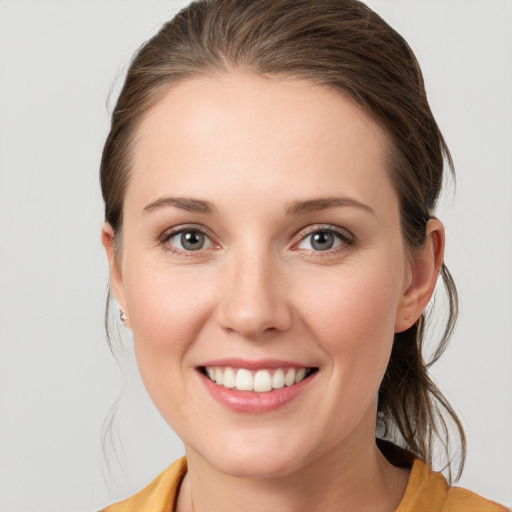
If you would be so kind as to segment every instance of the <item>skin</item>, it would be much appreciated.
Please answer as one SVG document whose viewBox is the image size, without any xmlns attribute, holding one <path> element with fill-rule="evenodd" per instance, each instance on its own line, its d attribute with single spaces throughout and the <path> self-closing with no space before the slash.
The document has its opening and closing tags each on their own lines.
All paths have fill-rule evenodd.
<svg viewBox="0 0 512 512">
<path fill-rule="evenodd" d="M 102 238 L 110 263 L 112 288 L 133 332 L 136 357 L 145 387 L 164 418 L 183 440 L 190 469 L 180 491 L 177 510 L 213 511 L 246 510 L 312 511 L 349 510 L 394 510 L 405 492 L 408 474 L 388 464 L 375 445 L 377 393 L 390 356 L 394 333 L 412 326 L 430 299 L 443 258 L 444 230 L 438 219 L 429 221 L 424 248 L 412 252 L 403 246 L 398 200 L 387 170 L 388 136 L 367 114 L 343 95 L 297 79 L 274 79 L 234 72 L 220 76 L 192 79 L 170 89 L 141 121 L 125 198 L 121 252 L 115 253 L 111 226 L 104 224 Z M 206 390 L 197 367 L 209 360 L 236 356 L 247 360 L 284 359 L 319 369 L 301 395 L 274 411 L 254 415 L 233 411 L 218 403 Z M 162 236 L 191 225 L 209 235 L 204 249 L 186 252 L 180 244 L 181 236 Z M 174 204 L 154 203 L 168 196 L 208 201 L 214 212 L 189 211 Z M 335 247 L 325 252 L 311 246 L 312 231 L 334 232 Z M 343 197 L 345 204 L 329 204 L 290 213 L 290 207 L 300 201 Z"/>
</svg>

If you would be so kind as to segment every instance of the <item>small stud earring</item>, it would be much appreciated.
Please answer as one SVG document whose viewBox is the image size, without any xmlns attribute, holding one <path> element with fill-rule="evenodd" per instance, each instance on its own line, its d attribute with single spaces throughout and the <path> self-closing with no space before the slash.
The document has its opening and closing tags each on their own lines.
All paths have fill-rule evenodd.
<svg viewBox="0 0 512 512">
<path fill-rule="evenodd" d="M 120 312 L 120 317 L 121 321 L 125 327 L 127 326 L 127 322 L 128 318 L 125 311 L 121 308 L 119 308 Z"/>
</svg>

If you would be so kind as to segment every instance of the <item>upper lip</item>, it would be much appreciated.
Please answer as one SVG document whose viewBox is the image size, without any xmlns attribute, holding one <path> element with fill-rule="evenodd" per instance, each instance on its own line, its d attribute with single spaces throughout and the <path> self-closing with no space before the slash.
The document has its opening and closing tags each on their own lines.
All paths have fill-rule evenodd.
<svg viewBox="0 0 512 512">
<path fill-rule="evenodd" d="M 276 359 L 266 359 L 250 360 L 239 358 L 223 358 L 221 359 L 210 360 L 197 366 L 200 367 L 221 367 L 244 368 L 249 370 L 253 370 L 288 367 L 291 368 L 311 368 L 315 366 L 295 361 Z"/>
</svg>

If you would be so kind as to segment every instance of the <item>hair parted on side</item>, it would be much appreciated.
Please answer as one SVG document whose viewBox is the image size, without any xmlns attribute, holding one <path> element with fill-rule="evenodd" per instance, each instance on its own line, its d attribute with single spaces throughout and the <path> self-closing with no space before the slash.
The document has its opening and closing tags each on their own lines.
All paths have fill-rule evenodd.
<svg viewBox="0 0 512 512">
<path fill-rule="evenodd" d="M 104 147 L 100 173 L 106 220 L 112 227 L 117 241 L 121 240 L 124 196 L 130 175 L 131 157 L 138 126 L 146 112 L 174 85 L 199 75 L 212 75 L 237 70 L 275 78 L 295 76 L 332 89 L 349 97 L 373 117 L 385 130 L 391 142 L 388 166 L 391 179 L 399 198 L 404 245 L 411 252 L 425 244 L 426 224 L 442 190 L 444 163 L 454 173 L 451 156 L 429 106 L 419 65 L 407 42 L 379 16 L 358 0 L 198 0 L 183 9 L 153 37 L 137 51 L 128 70 L 125 82 L 112 115 L 111 128 Z M 454 426 L 460 445 L 460 461 L 456 475 L 461 475 L 465 453 L 465 438 L 462 426 L 454 411 L 429 376 L 428 369 L 442 354 L 453 331 L 457 314 L 457 295 L 453 280 L 444 264 L 440 272 L 448 299 L 448 317 L 444 333 L 431 361 L 424 361 L 423 350 L 426 313 L 409 329 L 395 335 L 391 358 L 379 391 L 378 410 L 387 438 L 431 464 L 435 446 L 439 443 L 444 449 L 447 468 L 453 458 L 450 449 L 450 424 Z"/>
</svg>

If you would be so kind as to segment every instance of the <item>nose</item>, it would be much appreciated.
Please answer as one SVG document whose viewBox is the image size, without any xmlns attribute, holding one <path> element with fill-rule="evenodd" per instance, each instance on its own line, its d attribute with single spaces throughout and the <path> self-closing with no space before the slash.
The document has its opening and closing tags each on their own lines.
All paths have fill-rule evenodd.
<svg viewBox="0 0 512 512">
<path fill-rule="evenodd" d="M 279 267 L 279 262 L 273 262 L 270 254 L 253 254 L 249 256 L 238 255 L 233 257 L 231 262 L 222 279 L 221 296 L 218 308 L 218 320 L 221 327 L 226 331 L 235 332 L 241 336 L 254 339 L 269 333 L 288 330 L 292 322 L 291 304 L 286 300 L 286 279 Z"/>
</svg>

